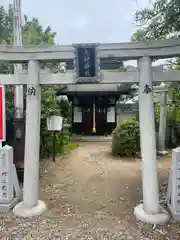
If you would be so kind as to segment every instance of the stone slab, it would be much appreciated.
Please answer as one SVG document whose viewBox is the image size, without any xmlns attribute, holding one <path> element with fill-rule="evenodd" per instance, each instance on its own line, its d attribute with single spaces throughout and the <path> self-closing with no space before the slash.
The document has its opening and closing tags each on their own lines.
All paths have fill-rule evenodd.
<svg viewBox="0 0 180 240">
<path fill-rule="evenodd" d="M 6 203 L 0 204 L 0 213 L 7 213 L 13 209 L 15 205 L 19 202 L 19 198 L 15 198 L 9 203 L 7 203 L 5 204 Z"/>
<path fill-rule="evenodd" d="M 169 204 L 168 203 L 168 208 L 171 215 L 173 219 L 173 220 L 178 221 L 180 221 L 180 212 L 175 212 L 172 210 L 172 206 Z"/>
</svg>

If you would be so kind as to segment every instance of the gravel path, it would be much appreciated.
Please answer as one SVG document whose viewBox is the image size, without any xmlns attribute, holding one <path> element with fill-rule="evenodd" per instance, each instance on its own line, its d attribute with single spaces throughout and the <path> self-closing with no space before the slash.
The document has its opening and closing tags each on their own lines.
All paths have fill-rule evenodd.
<svg viewBox="0 0 180 240">
<path fill-rule="evenodd" d="M 140 164 L 139 160 L 129 159 L 124 160 L 114 159 L 110 156 L 109 151 L 110 143 L 106 142 L 83 143 L 82 141 L 78 149 L 68 156 L 56 159 L 56 164 L 49 161 L 43 161 L 41 165 L 40 194 L 40 198 L 47 203 L 48 209 L 44 215 L 30 219 L 21 219 L 17 218 L 11 213 L 0 218 L 0 239 L 42 239 L 67 239 L 71 240 L 90 239 L 94 240 L 99 239 L 105 240 L 106 239 L 116 240 L 125 239 L 180 239 L 180 229 L 177 223 L 171 223 L 164 228 L 154 227 L 150 225 L 136 222 L 132 213 L 133 209 L 142 200 L 141 185 L 141 179 Z M 168 159 L 164 158 L 159 161 L 159 167 L 162 198 L 165 192 L 168 169 Z"/>
</svg>

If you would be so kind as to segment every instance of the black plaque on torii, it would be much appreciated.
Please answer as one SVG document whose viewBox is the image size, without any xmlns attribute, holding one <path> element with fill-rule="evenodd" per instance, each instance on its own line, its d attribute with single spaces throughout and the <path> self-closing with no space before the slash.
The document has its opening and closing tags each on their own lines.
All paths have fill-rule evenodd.
<svg viewBox="0 0 180 240">
<path fill-rule="evenodd" d="M 79 82 L 87 82 L 98 81 L 100 77 L 100 61 L 98 55 L 98 45 L 96 44 L 77 44 L 73 46 L 76 48 L 75 49 L 74 68 L 75 68 L 76 80 Z"/>
</svg>

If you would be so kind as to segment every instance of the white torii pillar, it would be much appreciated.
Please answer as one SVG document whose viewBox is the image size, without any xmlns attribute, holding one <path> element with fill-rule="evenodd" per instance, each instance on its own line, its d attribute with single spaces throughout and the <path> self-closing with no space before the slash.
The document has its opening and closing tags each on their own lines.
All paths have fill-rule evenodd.
<svg viewBox="0 0 180 240">
<path fill-rule="evenodd" d="M 134 210 L 134 214 L 137 220 L 140 220 L 152 224 L 165 224 L 169 219 L 169 215 L 165 210 L 160 207 L 159 202 L 158 176 L 157 170 L 156 151 L 155 121 L 154 120 L 154 109 L 152 93 L 152 82 L 153 78 L 152 71 L 152 63 L 150 57 L 142 57 L 138 59 L 139 75 L 139 108 L 140 130 L 141 153 L 142 169 L 142 179 L 143 199 L 143 203 L 137 206 Z"/>
<path fill-rule="evenodd" d="M 38 61 L 34 60 L 30 60 L 28 63 L 28 77 L 32 83 L 34 80 L 34 84 L 27 86 L 26 107 L 26 126 L 25 149 L 25 154 L 24 177 L 24 186 L 23 201 L 16 205 L 13 211 L 16 216 L 21 217 L 29 217 L 41 215 L 46 210 L 46 206 L 44 202 L 38 200 L 39 194 L 39 161 L 40 139 L 40 128 L 41 106 L 41 88 L 39 84 L 39 78 L 40 66 Z"/>
<path fill-rule="evenodd" d="M 165 150 L 165 146 L 166 130 L 166 119 L 167 103 L 167 91 L 165 91 L 161 93 L 160 100 L 160 113 L 159 130 L 159 137 L 158 141 L 159 139 L 158 148 L 158 153 L 162 155 L 167 155 L 168 153 L 169 152 Z M 162 84 L 160 85 L 165 87 L 165 85 L 164 83 L 160 83 Z"/>
</svg>

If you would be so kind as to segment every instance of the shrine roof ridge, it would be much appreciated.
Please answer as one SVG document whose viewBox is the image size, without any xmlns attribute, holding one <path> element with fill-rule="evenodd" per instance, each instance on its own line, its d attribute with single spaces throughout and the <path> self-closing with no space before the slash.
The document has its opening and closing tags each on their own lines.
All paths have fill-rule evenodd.
<svg viewBox="0 0 180 240">
<path fill-rule="evenodd" d="M 101 43 L 97 44 L 99 51 L 99 56 L 101 59 L 111 57 L 116 58 L 120 58 L 124 60 L 130 60 L 136 59 L 143 56 L 149 56 L 153 58 L 166 58 L 171 57 L 180 56 L 180 37 L 175 39 L 170 39 L 149 41 L 135 42 L 111 43 Z M 58 60 L 65 61 L 70 59 L 74 59 L 75 51 L 74 45 L 56 45 L 52 46 L 48 45 L 26 45 L 22 47 L 6 45 L 0 45 L 0 60 L 5 60 L 15 62 L 24 62 L 30 60 L 34 60 L 34 59 L 42 61 L 54 60 Z"/>
</svg>

